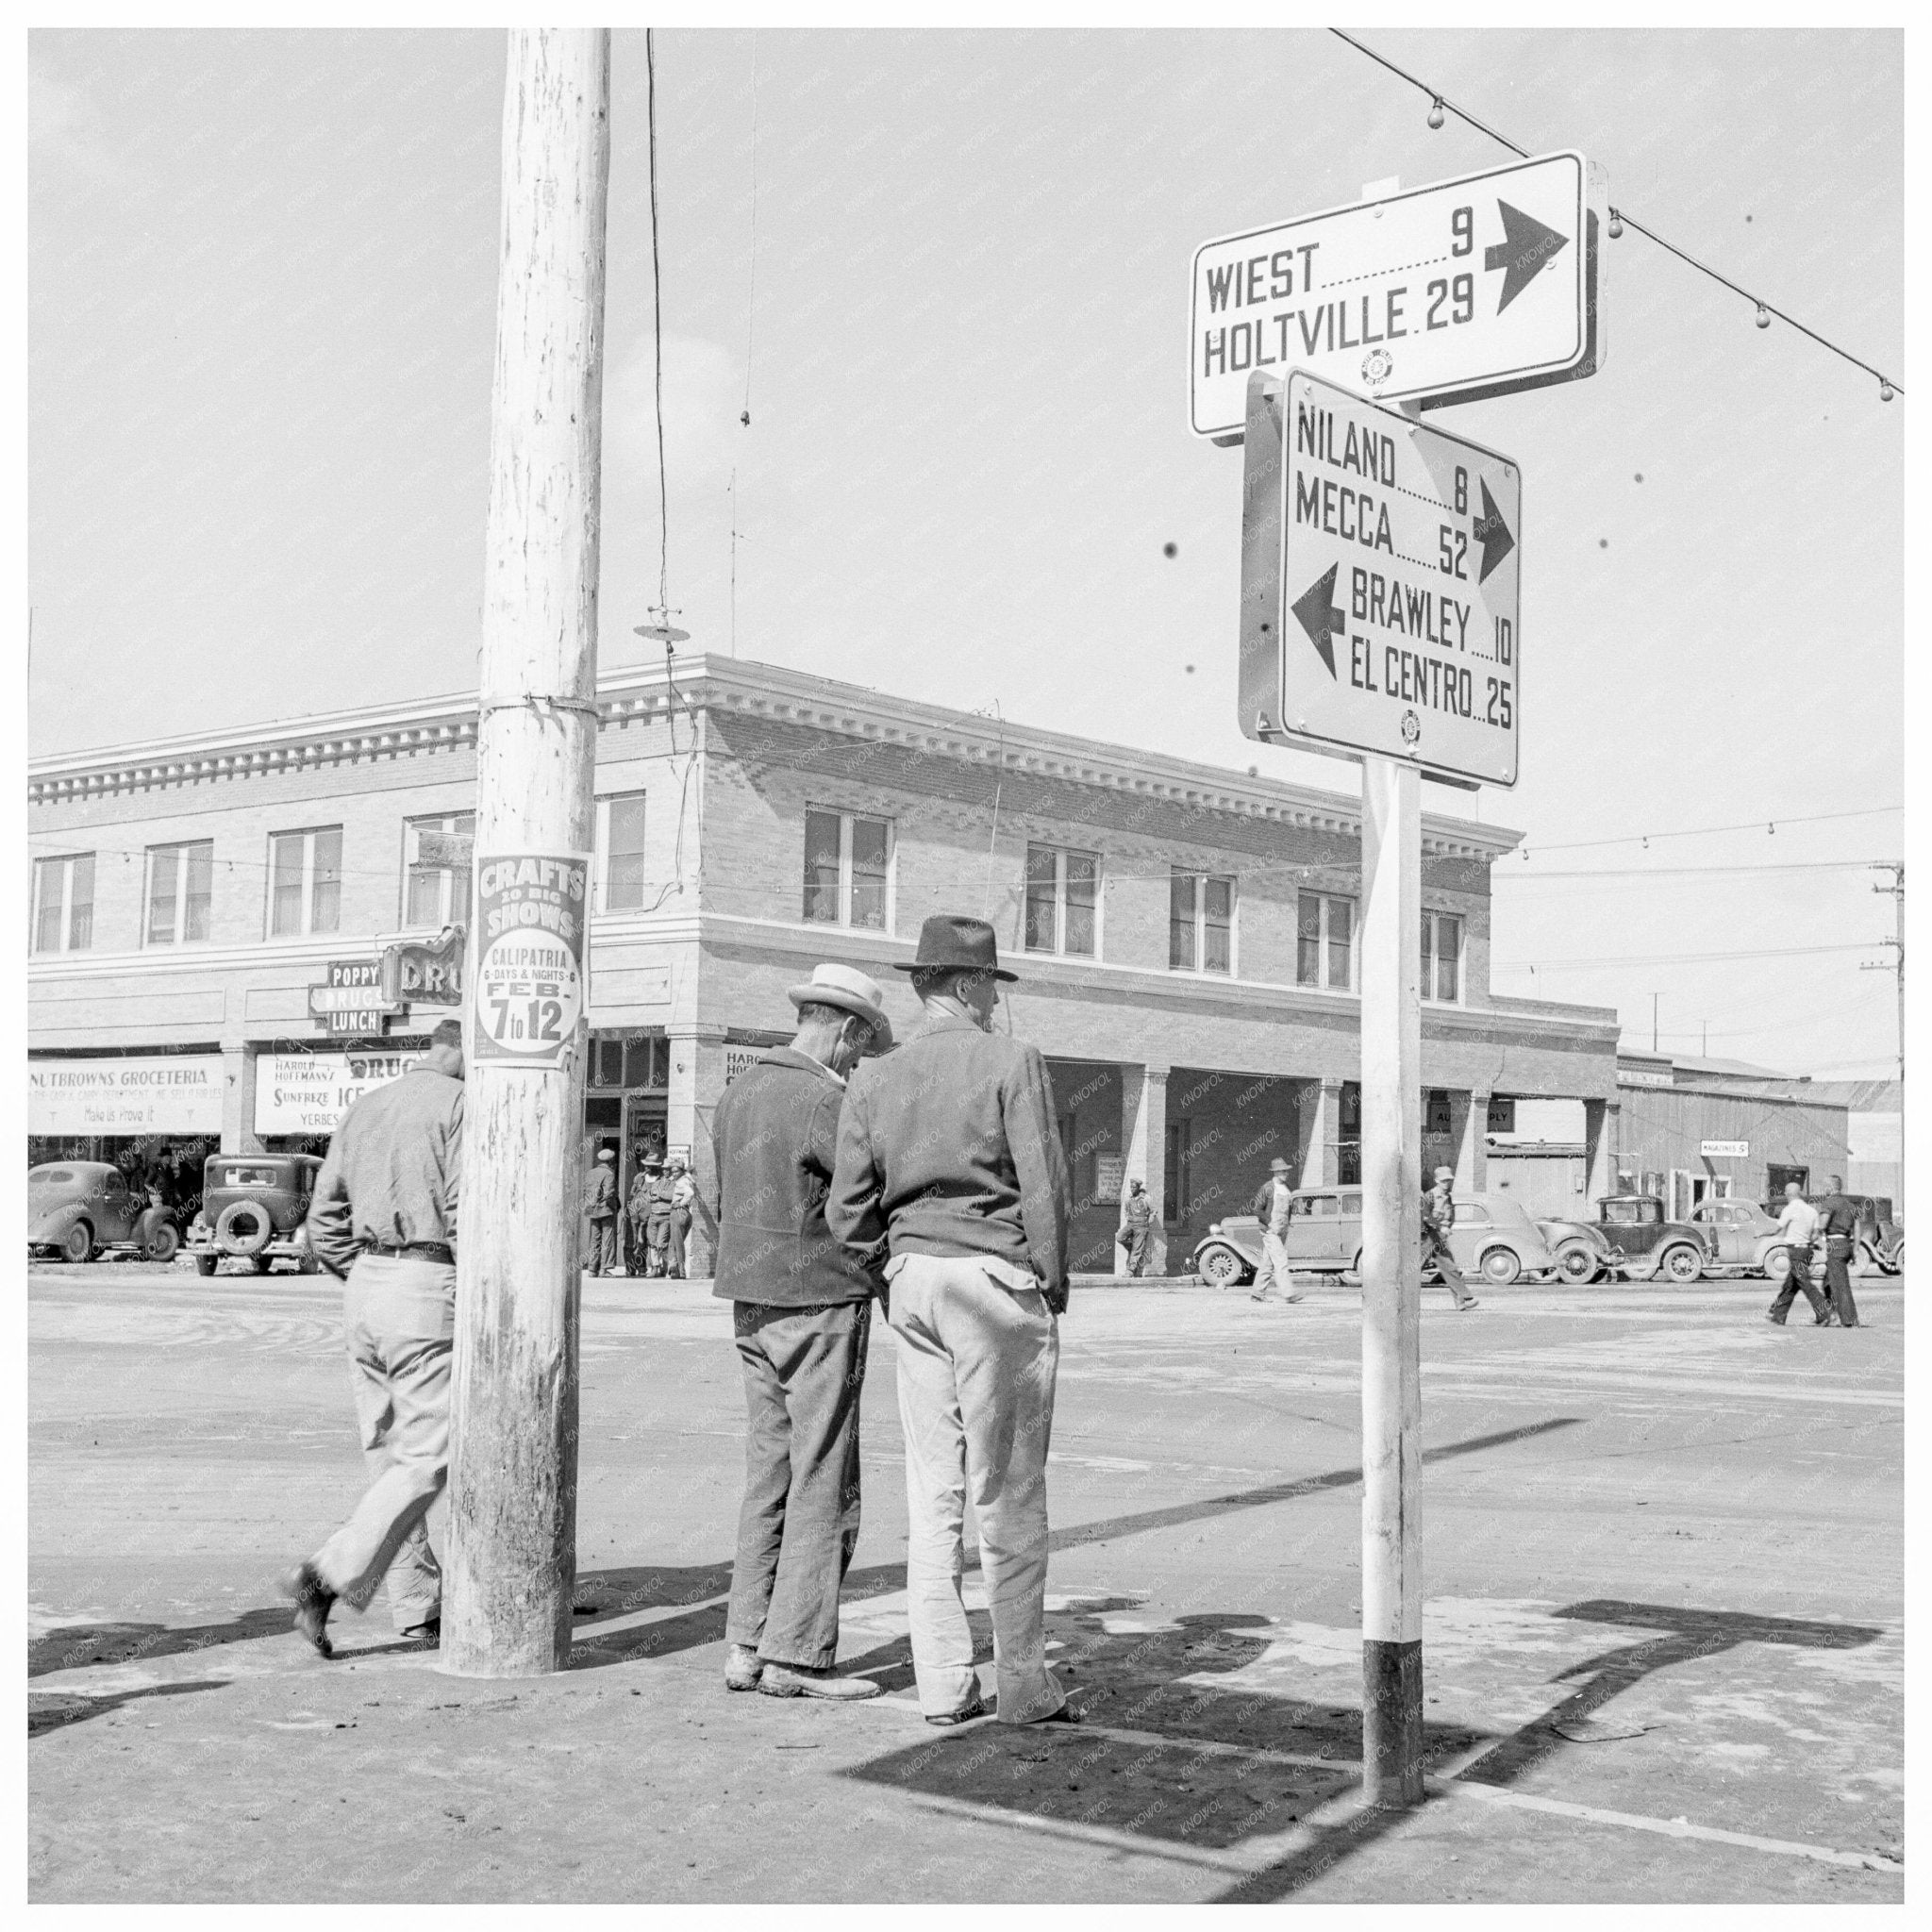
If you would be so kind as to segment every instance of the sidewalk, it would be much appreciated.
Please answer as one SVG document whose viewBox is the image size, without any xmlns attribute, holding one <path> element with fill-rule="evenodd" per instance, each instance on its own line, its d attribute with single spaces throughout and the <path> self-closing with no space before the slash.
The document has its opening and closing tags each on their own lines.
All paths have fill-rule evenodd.
<svg viewBox="0 0 1932 1932">
<path fill-rule="evenodd" d="M 865 1398 L 866 1525 L 848 1590 L 841 1658 L 886 1685 L 884 1697 L 848 1709 L 723 1690 L 723 1622 L 740 1440 L 727 1311 L 694 1284 L 607 1282 L 587 1291 L 578 1640 L 570 1673 L 519 1683 L 455 1679 L 389 1638 L 383 1619 L 338 1617 L 340 1659 L 326 1664 L 289 1631 L 266 1560 L 344 1507 L 358 1480 L 327 1295 L 309 1282 L 139 1286 L 125 1272 L 112 1288 L 35 1287 L 30 1876 L 34 1899 L 869 1900 L 1896 1900 L 1902 1896 L 1896 1444 L 1902 1296 L 1874 1295 L 1871 1330 L 1796 1336 L 1757 1321 L 1755 1291 L 1634 1300 L 1504 1294 L 1489 1322 L 1425 1313 L 1425 1661 L 1432 1801 L 1397 1818 L 1358 1809 L 1355 1310 L 1344 1294 L 1285 1309 L 1145 1286 L 1092 1299 L 1066 1326 L 1054 1457 L 1053 1658 L 1089 1722 L 1077 1729 L 927 1728 L 909 1694 L 891 1336 L 877 1339 Z"/>
</svg>

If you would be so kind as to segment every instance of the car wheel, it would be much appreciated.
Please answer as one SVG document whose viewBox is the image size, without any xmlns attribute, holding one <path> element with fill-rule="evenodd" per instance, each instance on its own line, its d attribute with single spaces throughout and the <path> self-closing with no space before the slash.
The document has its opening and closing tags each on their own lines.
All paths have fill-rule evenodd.
<svg viewBox="0 0 1932 1932">
<path fill-rule="evenodd" d="M 273 1237 L 274 1230 L 269 1212 L 253 1201 L 240 1200 L 231 1203 L 222 1210 L 214 1230 L 215 1242 L 224 1252 L 240 1257 L 258 1257 Z"/>
<path fill-rule="evenodd" d="M 1776 1247 L 1769 1251 L 1763 1258 L 1762 1272 L 1766 1279 L 1775 1283 L 1782 1283 L 1790 1273 L 1790 1257 L 1788 1248 Z"/>
<path fill-rule="evenodd" d="M 172 1263 L 180 1247 L 180 1232 L 172 1222 L 162 1222 L 154 1228 L 142 1251 L 143 1258 L 149 1262 L 164 1265 Z"/>
<path fill-rule="evenodd" d="M 1198 1258 L 1197 1269 L 1202 1279 L 1218 1290 L 1237 1286 L 1248 1277 L 1249 1271 L 1242 1257 L 1231 1248 L 1217 1245 L 1203 1252 Z"/>
<path fill-rule="evenodd" d="M 218 1257 L 210 1254 L 197 1254 L 192 1257 L 197 1274 L 204 1277 L 210 1277 L 215 1274 L 218 1263 Z"/>
<path fill-rule="evenodd" d="M 1509 1285 L 1517 1279 L 1521 1272 L 1521 1258 L 1511 1250 L 1506 1247 L 1493 1247 L 1484 1253 L 1480 1261 L 1480 1271 L 1486 1280 L 1496 1286 Z"/>
<path fill-rule="evenodd" d="M 1598 1266 L 1597 1257 L 1586 1242 L 1578 1241 L 1560 1247 L 1556 1254 L 1557 1271 L 1562 1280 L 1576 1285 L 1586 1284 L 1594 1278 Z"/>
<path fill-rule="evenodd" d="M 92 1226 L 84 1221 L 75 1221 L 62 1238 L 59 1249 L 62 1260 L 76 1265 L 88 1262 L 93 1256 L 93 1236 Z"/>
<path fill-rule="evenodd" d="M 1680 1244 L 1670 1248 L 1663 1257 L 1660 1272 L 1673 1282 L 1682 1285 L 1693 1283 L 1700 1278 L 1703 1271 L 1703 1260 L 1695 1249 L 1686 1245 Z"/>
</svg>

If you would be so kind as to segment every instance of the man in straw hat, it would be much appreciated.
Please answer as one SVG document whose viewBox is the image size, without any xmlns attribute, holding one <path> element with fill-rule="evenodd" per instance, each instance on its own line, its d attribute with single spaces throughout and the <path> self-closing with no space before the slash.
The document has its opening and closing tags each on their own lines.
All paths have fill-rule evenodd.
<svg viewBox="0 0 1932 1932">
<path fill-rule="evenodd" d="M 1270 1161 L 1270 1174 L 1257 1192 L 1253 1208 L 1261 1228 L 1263 1254 L 1257 1271 L 1252 1298 L 1258 1301 L 1278 1300 L 1297 1303 L 1304 1295 L 1296 1287 L 1287 1255 L 1286 1236 L 1295 1207 L 1289 1163 L 1278 1155 Z"/>
<path fill-rule="evenodd" d="M 884 1051 L 891 1041 L 880 988 L 864 974 L 838 964 L 820 964 L 808 983 L 788 990 L 799 1018 L 791 1044 L 766 1051 L 726 1089 L 713 1118 L 715 1183 L 708 1204 L 719 1233 L 713 1293 L 734 1303 L 734 1329 L 747 1405 L 745 1481 L 727 1622 L 726 1687 L 775 1695 L 847 1700 L 877 1695 L 879 1684 L 836 1671 L 840 1590 L 857 1542 L 860 1519 L 859 1407 L 878 1257 L 849 1252 L 828 1232 L 824 1214 L 848 1072 L 864 1053 Z"/>
<path fill-rule="evenodd" d="M 1048 1537 L 1045 1479 L 1058 1352 L 1057 1320 L 1067 1305 L 1071 1186 L 1045 1065 L 1038 1048 L 991 1032 L 1000 982 L 1016 978 L 999 966 L 993 928 L 981 920 L 940 914 L 925 920 L 909 974 L 925 1010 L 921 1027 L 890 1058 L 858 1069 L 847 1097 L 826 1223 L 856 1257 L 889 1241 L 890 1321 L 895 1334 L 899 1402 L 907 1448 L 908 1614 L 919 1702 L 929 1724 L 951 1725 L 984 1714 L 962 1593 L 962 1503 L 972 1493 L 992 1634 L 1000 1722 L 1072 1721 L 1063 1690 L 1045 1664 L 1043 1624 Z"/>
</svg>

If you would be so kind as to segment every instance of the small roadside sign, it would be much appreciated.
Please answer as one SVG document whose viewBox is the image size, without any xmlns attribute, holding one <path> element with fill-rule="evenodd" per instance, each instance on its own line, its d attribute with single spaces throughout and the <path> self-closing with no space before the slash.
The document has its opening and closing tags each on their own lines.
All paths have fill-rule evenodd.
<svg viewBox="0 0 1932 1932">
<path fill-rule="evenodd" d="M 1578 153 L 1566 150 L 1205 242 L 1193 258 L 1190 323 L 1190 422 L 1195 435 L 1234 441 L 1243 432 L 1245 388 L 1251 374 L 1298 367 L 1385 400 L 1422 398 L 1426 408 L 1593 375 L 1605 354 L 1597 238 L 1604 177 Z"/>
<path fill-rule="evenodd" d="M 1703 1158 L 1749 1159 L 1749 1142 L 1745 1141 L 1705 1140 L 1701 1143 L 1700 1154 Z"/>
<path fill-rule="evenodd" d="M 1246 425 L 1239 698 L 1241 729 L 1254 739 L 1300 741 L 1308 749 L 1401 758 L 1454 782 L 1511 786 L 1517 781 L 1521 661 L 1520 600 L 1522 481 L 1515 462 L 1479 444 L 1425 425 L 1296 369 L 1281 383 L 1258 373 L 1250 378 Z"/>
<path fill-rule="evenodd" d="M 587 1008 L 585 967 L 591 854 L 483 854 L 477 868 L 477 948 L 470 1003 L 469 1050 L 472 1060 L 542 1069 L 563 1068 Z"/>
</svg>

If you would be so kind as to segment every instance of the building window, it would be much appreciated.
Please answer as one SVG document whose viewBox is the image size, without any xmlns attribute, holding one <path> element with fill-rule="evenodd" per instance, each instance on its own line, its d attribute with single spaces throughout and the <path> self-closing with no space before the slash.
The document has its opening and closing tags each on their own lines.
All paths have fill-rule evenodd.
<svg viewBox="0 0 1932 1932">
<path fill-rule="evenodd" d="M 34 871 L 33 950 L 40 954 L 91 949 L 92 941 L 95 856 L 90 853 L 38 859 Z"/>
<path fill-rule="evenodd" d="M 642 791 L 599 797 L 596 809 L 597 909 L 606 912 L 643 909 L 645 903 L 644 837 L 645 795 Z"/>
<path fill-rule="evenodd" d="M 809 923 L 824 923 L 880 931 L 889 930 L 891 823 L 884 819 L 815 808 L 807 810 L 803 879 L 803 918 Z"/>
<path fill-rule="evenodd" d="M 661 1036 L 647 1035 L 593 1034 L 590 1042 L 586 1083 L 593 1090 L 619 1091 L 643 1089 L 662 1090 L 667 1086 L 669 1066 L 668 1041 Z"/>
<path fill-rule="evenodd" d="M 1091 958 L 1096 955 L 1098 856 L 1044 845 L 1027 845 L 1024 942 L 1025 950 Z"/>
<path fill-rule="evenodd" d="M 271 838 L 270 927 L 271 937 L 336 932 L 340 926 L 342 829 L 336 826 L 274 834 Z"/>
<path fill-rule="evenodd" d="M 474 845 L 475 814 L 469 812 L 408 820 L 405 825 L 405 900 L 403 921 L 405 927 L 436 926 L 468 924 L 473 866 L 469 855 L 450 842 L 466 839 Z"/>
<path fill-rule="evenodd" d="M 1228 877 L 1175 872 L 1171 874 L 1170 915 L 1170 968 L 1176 971 L 1231 974 L 1231 936 L 1235 883 Z"/>
<path fill-rule="evenodd" d="M 150 847 L 148 853 L 146 943 L 152 945 L 189 943 L 207 941 L 209 937 L 212 874 L 212 841 Z"/>
<path fill-rule="evenodd" d="M 1343 991 L 1353 991 L 1355 902 L 1349 898 L 1305 891 L 1299 894 L 1297 942 L 1297 984 Z"/>
<path fill-rule="evenodd" d="M 1423 916 L 1421 945 L 1421 995 L 1424 999 L 1455 1004 L 1460 1000 L 1463 920 L 1459 916 L 1425 911 Z"/>
<path fill-rule="evenodd" d="M 1184 1119 L 1169 1122 L 1166 1126 L 1163 1220 L 1168 1224 L 1184 1224 L 1191 1219 L 1191 1121 Z"/>
</svg>

